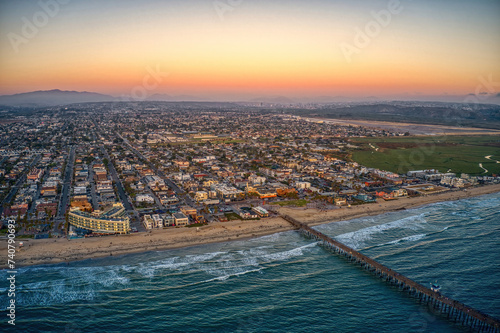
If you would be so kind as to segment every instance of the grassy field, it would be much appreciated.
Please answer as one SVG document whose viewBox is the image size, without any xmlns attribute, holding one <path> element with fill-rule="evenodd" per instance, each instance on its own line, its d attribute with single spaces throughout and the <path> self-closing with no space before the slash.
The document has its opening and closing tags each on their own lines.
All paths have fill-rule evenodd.
<svg viewBox="0 0 500 333">
<path fill-rule="evenodd" d="M 379 143 L 418 144 L 456 144 L 479 145 L 495 145 L 500 148 L 500 135 L 483 135 L 467 136 L 452 135 L 448 136 L 413 136 L 391 137 L 363 138 L 357 138 L 351 139 L 352 142 L 369 144 L 367 143 Z"/>
<path fill-rule="evenodd" d="M 372 167 L 399 173 L 405 173 L 410 170 L 427 169 L 437 169 L 442 172 L 466 173 L 474 175 L 485 175 L 500 174 L 500 164 L 494 160 L 500 161 L 500 136 L 436 136 L 432 137 L 409 137 L 387 138 L 362 138 L 351 141 L 361 149 L 352 151 L 352 159 L 365 166 Z M 490 155 L 491 160 L 485 158 Z M 484 169 L 480 168 L 480 162 Z"/>
<path fill-rule="evenodd" d="M 192 139 L 188 141 L 179 142 L 161 143 L 152 143 L 148 145 L 151 147 L 162 147 L 188 145 L 196 145 L 201 144 L 205 145 L 206 141 L 204 141 L 200 139 Z M 229 139 L 219 138 L 221 139 L 207 140 L 209 141 L 208 142 L 220 144 L 231 144 L 242 143 L 246 141 L 242 139 L 234 139 L 236 140 Z"/>
<path fill-rule="evenodd" d="M 236 213 L 232 212 L 231 213 L 227 213 L 223 214 L 228 218 L 229 221 L 236 220 L 242 220 Z"/>
<path fill-rule="evenodd" d="M 304 199 L 300 199 L 296 200 L 293 200 L 283 201 L 272 203 L 270 204 L 277 205 L 278 205 L 282 207 L 287 206 L 293 206 L 304 207 L 307 205 L 308 201 Z"/>
</svg>

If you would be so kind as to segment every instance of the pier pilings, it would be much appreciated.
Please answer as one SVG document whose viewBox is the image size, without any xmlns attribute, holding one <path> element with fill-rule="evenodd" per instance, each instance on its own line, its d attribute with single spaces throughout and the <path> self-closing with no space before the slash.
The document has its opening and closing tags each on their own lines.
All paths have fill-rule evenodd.
<svg viewBox="0 0 500 333">
<path fill-rule="evenodd" d="M 355 250 L 331 238 L 301 222 L 287 215 L 279 215 L 297 228 L 305 237 L 313 239 L 319 242 L 327 249 L 339 255 L 344 257 L 349 261 L 357 264 L 366 270 L 378 276 L 393 285 L 415 297 L 422 303 L 427 304 L 447 316 L 451 320 L 464 326 L 470 327 L 473 331 L 480 332 L 489 332 L 500 333 L 500 322 L 499 320 L 455 300 L 445 296 L 438 292 L 432 290 L 385 266 Z"/>
</svg>

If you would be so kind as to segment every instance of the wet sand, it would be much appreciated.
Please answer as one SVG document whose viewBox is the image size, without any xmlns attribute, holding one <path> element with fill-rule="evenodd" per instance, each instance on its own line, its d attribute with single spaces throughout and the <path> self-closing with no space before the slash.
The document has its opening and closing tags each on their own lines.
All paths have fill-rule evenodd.
<svg viewBox="0 0 500 333">
<path fill-rule="evenodd" d="M 461 190 L 451 191 L 425 196 L 400 198 L 396 200 L 386 201 L 378 198 L 376 203 L 366 204 L 358 206 L 354 206 L 350 208 L 344 207 L 334 210 L 321 211 L 316 209 L 292 208 L 281 208 L 280 212 L 287 214 L 297 219 L 310 225 L 315 225 L 337 221 L 345 220 L 365 216 L 371 216 L 393 211 L 404 209 L 409 209 L 428 204 L 439 202 L 456 200 L 493 193 L 500 192 L 500 184 L 492 185 L 470 188 L 465 191 Z"/>
<path fill-rule="evenodd" d="M 23 239 L 24 247 L 17 250 L 15 259 L 17 267 L 30 265 L 49 264 L 141 252 L 161 250 L 244 239 L 262 236 L 294 229 L 291 225 L 280 217 L 273 217 L 254 221 L 236 221 L 220 223 L 215 223 L 199 228 L 172 228 L 152 231 L 147 233 L 68 240 L 64 238 L 35 240 L 31 239 Z M 455 200 L 492 193 L 500 192 L 500 185 L 490 185 L 465 190 L 451 191 L 433 195 L 387 201 L 380 199 L 375 203 L 357 206 L 349 208 L 345 207 L 323 211 L 307 208 L 279 208 L 280 213 L 287 214 L 303 222 L 313 225 L 341 221 L 366 216 L 370 216 L 403 209 L 408 209 L 432 203 Z M 0 244 L 0 252 L 7 254 L 7 241 L 3 240 Z M 5 268 L 7 259 L 0 263 L 0 268 Z"/>
</svg>

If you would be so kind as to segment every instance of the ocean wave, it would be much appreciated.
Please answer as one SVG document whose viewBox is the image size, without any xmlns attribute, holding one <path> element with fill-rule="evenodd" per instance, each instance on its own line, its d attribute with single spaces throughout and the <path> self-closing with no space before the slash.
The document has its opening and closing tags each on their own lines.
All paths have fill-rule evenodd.
<svg viewBox="0 0 500 333">
<path fill-rule="evenodd" d="M 404 237 L 398 239 L 383 243 L 371 246 L 368 246 L 362 249 L 364 251 L 375 248 L 383 247 L 389 245 L 393 245 L 405 242 L 409 242 L 416 241 L 420 240 L 429 235 L 427 234 L 415 234 L 417 235 L 413 235 Z"/>
<path fill-rule="evenodd" d="M 138 265 L 131 265 L 126 267 L 125 270 L 135 272 L 141 275 L 149 278 L 153 278 L 156 274 L 157 271 L 182 271 L 201 263 L 213 260 L 215 258 L 223 256 L 229 253 L 218 251 L 209 253 L 193 255 L 187 255 L 183 257 L 174 257 L 155 261 L 151 262 L 141 263 Z"/>
<path fill-rule="evenodd" d="M 204 280 L 189 283 L 181 285 L 175 286 L 170 286 L 165 289 L 176 289 L 195 286 L 198 285 L 212 282 L 217 281 L 225 281 L 232 277 L 235 277 L 245 275 L 250 273 L 254 273 L 258 272 L 262 274 L 262 271 L 267 268 L 263 267 L 259 267 L 261 268 L 247 270 L 243 270 L 238 272 L 230 273 L 223 275 L 218 276 Z"/>
<path fill-rule="evenodd" d="M 168 276 L 177 273 L 191 273 L 202 272 L 206 274 L 219 277 L 230 276 L 243 272 L 249 269 L 260 269 L 262 264 L 267 264 L 272 262 L 285 261 L 291 258 L 304 255 L 306 249 L 315 247 L 317 243 L 312 243 L 288 250 L 275 252 L 275 247 L 268 245 L 242 250 L 223 252 L 221 251 L 196 255 L 189 255 L 182 257 L 175 257 L 149 262 L 141 263 L 137 265 L 129 265 L 119 268 L 129 273 L 136 273 L 144 277 L 151 279 L 160 276 Z"/>
<path fill-rule="evenodd" d="M 202 267 L 206 273 L 216 276 L 223 279 L 227 276 L 237 276 L 248 271 L 261 270 L 263 265 L 276 262 L 286 261 L 292 258 L 304 255 L 306 249 L 315 247 L 317 242 L 305 245 L 289 250 L 272 253 L 259 248 L 235 252 L 232 257 L 221 260 Z"/>
<path fill-rule="evenodd" d="M 250 273 L 261 272 L 264 268 L 265 267 L 261 267 L 261 268 L 243 271 L 220 276 L 206 280 L 199 282 L 202 283 L 206 283 L 214 281 L 224 281 L 232 277 L 244 275 Z"/>
<path fill-rule="evenodd" d="M 245 242 L 249 243 L 262 242 L 262 241 L 269 242 L 273 242 L 280 241 L 284 238 L 292 237 L 296 237 L 294 231 L 282 231 L 284 232 L 279 232 L 267 235 L 264 235 L 256 238 L 252 238 L 245 241 Z"/>
<path fill-rule="evenodd" d="M 120 266 L 105 267 L 61 267 L 57 269 L 57 276 L 50 267 L 51 273 L 48 280 L 42 281 L 24 283 L 18 279 L 16 289 L 16 302 L 21 306 L 33 306 L 48 305 L 72 302 L 72 301 L 93 300 L 99 291 L 112 288 L 117 286 L 121 288 L 130 283 L 129 278 L 122 273 Z"/>
<path fill-rule="evenodd" d="M 295 257 L 304 255 L 304 250 L 311 248 L 313 248 L 317 246 L 318 242 L 314 242 L 303 246 L 286 251 L 268 254 L 263 256 L 262 259 L 263 259 L 269 262 L 278 261 L 284 261 L 292 258 Z"/>
<path fill-rule="evenodd" d="M 398 220 L 383 224 L 376 225 L 368 227 L 336 236 L 335 239 L 355 249 L 358 249 L 366 247 L 366 243 L 373 238 L 374 234 L 379 234 L 385 231 L 399 228 L 402 229 L 408 229 L 415 231 L 422 229 L 423 226 L 427 221 L 425 217 L 425 213 L 421 213 L 421 214 L 409 216 Z"/>
<path fill-rule="evenodd" d="M 394 240 L 382 245 L 396 244 L 401 242 L 410 241 L 417 241 L 427 236 L 427 234 L 416 234 L 418 235 L 409 236 Z"/>
<path fill-rule="evenodd" d="M 388 245 L 393 245 L 405 242 L 413 242 L 421 240 L 427 237 L 428 238 L 433 235 L 439 234 L 448 230 L 451 228 L 458 227 L 455 225 L 450 225 L 436 231 L 422 234 L 411 235 L 387 242 L 372 246 L 367 247 L 362 250 L 365 250 L 378 247 L 382 247 Z M 409 250 L 421 245 L 425 245 L 434 242 L 434 240 L 430 239 L 426 241 L 413 245 L 409 247 L 405 248 L 405 250 Z M 441 241 L 448 238 L 442 238 L 438 240 Z M 381 254 L 376 257 L 384 256 L 384 254 Z"/>
<path fill-rule="evenodd" d="M 16 303 L 20 306 L 44 306 L 56 304 L 65 303 L 76 301 L 86 301 L 93 300 L 96 295 L 95 286 L 91 285 L 88 285 L 82 288 L 71 284 L 69 281 L 61 280 L 56 281 L 45 281 L 21 285 L 16 288 Z M 0 298 L 2 304 L 7 304 L 7 301 L 3 302 L 3 297 Z M 4 306 L 1 310 L 5 310 Z"/>
</svg>

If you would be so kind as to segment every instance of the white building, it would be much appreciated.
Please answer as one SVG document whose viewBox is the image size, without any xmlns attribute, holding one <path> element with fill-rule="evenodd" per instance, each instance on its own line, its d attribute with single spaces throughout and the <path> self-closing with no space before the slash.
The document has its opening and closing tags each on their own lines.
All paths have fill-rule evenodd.
<svg viewBox="0 0 500 333">
<path fill-rule="evenodd" d="M 191 179 L 191 176 L 188 174 L 178 173 L 173 175 L 173 178 L 178 181 L 186 181 Z"/>
<path fill-rule="evenodd" d="M 136 202 L 154 203 L 155 201 L 153 197 L 151 195 L 147 194 L 140 194 L 135 197 Z"/>
<path fill-rule="evenodd" d="M 253 207 L 252 210 L 253 211 L 260 217 L 267 217 L 269 216 L 269 212 L 265 209 L 263 207 L 257 206 L 259 207 Z"/>
<path fill-rule="evenodd" d="M 296 188 L 299 189 L 307 189 L 311 187 L 311 183 L 307 182 L 296 182 L 295 185 Z"/>
<path fill-rule="evenodd" d="M 461 178 L 446 176 L 448 177 L 445 177 L 441 178 L 440 184 L 442 185 L 446 185 L 452 187 L 461 188 L 465 186 L 465 185 L 469 183 L 467 180 Z"/>
<path fill-rule="evenodd" d="M 174 213 L 173 216 L 175 221 L 175 225 L 178 226 L 183 226 L 188 225 L 189 221 L 188 217 L 183 213 L 181 212 L 177 212 L 179 213 Z"/>
<path fill-rule="evenodd" d="M 265 177 L 255 176 L 257 175 L 252 175 L 248 177 L 248 181 L 253 185 L 262 185 L 266 182 L 266 178 Z"/>
<path fill-rule="evenodd" d="M 154 222 L 150 215 L 144 215 L 143 218 L 143 223 L 146 229 L 148 230 L 153 229 L 154 223 Z"/>
<path fill-rule="evenodd" d="M 156 228 L 163 228 L 163 220 L 160 216 L 159 214 L 154 214 L 156 215 L 152 215 L 153 222 L 154 222 L 153 226 Z"/>
<path fill-rule="evenodd" d="M 73 190 L 74 195 L 86 195 L 87 191 L 86 187 L 82 186 L 77 186 L 79 187 L 74 187 L 74 192 Z"/>
<path fill-rule="evenodd" d="M 237 189 L 229 185 L 225 184 L 215 184 L 211 186 L 212 190 L 216 192 L 217 197 L 221 200 L 226 202 L 244 197 L 244 192 Z"/>
<path fill-rule="evenodd" d="M 153 176 L 145 176 L 143 179 L 143 183 L 149 186 L 150 187 L 155 187 L 156 185 L 160 186 L 164 186 L 165 185 L 164 180 L 160 177 L 155 175 Z"/>
<path fill-rule="evenodd" d="M 209 196 L 208 197 L 208 192 L 204 191 L 197 191 L 194 198 L 195 200 L 195 201 L 199 202 L 205 200 L 207 200 Z"/>
</svg>

